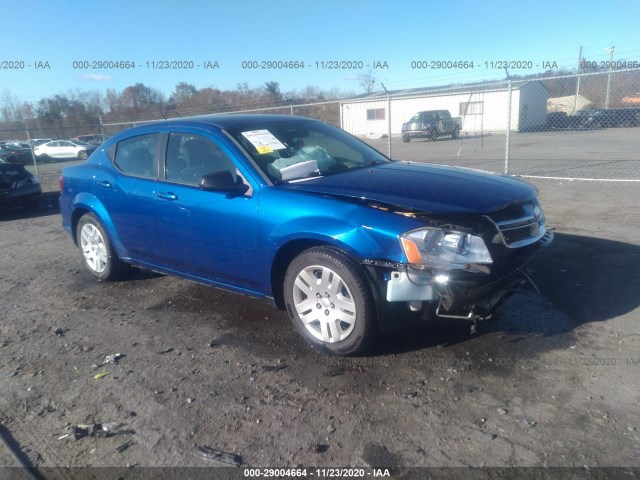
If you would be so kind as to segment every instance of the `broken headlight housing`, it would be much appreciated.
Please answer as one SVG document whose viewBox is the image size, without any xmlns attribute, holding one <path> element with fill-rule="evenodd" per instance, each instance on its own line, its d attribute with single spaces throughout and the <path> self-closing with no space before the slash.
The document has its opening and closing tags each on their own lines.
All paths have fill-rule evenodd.
<svg viewBox="0 0 640 480">
<path fill-rule="evenodd" d="M 481 237 L 467 233 L 450 229 L 426 227 L 410 231 L 400 235 L 400 241 L 409 264 L 414 268 L 424 270 L 461 270 L 476 271 L 475 265 L 484 265 L 493 263 L 490 253 Z"/>
</svg>

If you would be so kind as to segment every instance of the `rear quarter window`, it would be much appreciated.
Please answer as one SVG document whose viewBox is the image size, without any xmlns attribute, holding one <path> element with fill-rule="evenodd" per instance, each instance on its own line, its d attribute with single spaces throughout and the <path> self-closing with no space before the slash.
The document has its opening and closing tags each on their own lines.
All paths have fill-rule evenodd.
<svg viewBox="0 0 640 480">
<path fill-rule="evenodd" d="M 115 152 L 115 157 L 113 161 L 118 170 L 128 175 L 149 178 L 155 178 L 154 160 L 160 136 L 159 134 L 148 134 L 122 140 L 117 144 Z"/>
</svg>

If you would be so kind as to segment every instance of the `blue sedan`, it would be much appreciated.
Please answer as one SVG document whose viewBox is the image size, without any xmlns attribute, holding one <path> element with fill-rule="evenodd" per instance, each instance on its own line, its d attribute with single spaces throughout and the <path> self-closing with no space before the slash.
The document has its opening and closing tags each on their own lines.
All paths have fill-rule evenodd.
<svg viewBox="0 0 640 480">
<path fill-rule="evenodd" d="M 63 225 L 79 249 L 84 266 L 99 280 L 119 279 L 131 265 L 258 297 L 269 298 L 288 313 L 294 326 L 309 342 L 337 354 L 353 354 L 365 350 L 378 335 L 399 328 L 406 319 L 420 314 L 474 320 L 486 317 L 516 282 L 520 271 L 538 248 L 552 242 L 533 187 L 520 180 L 466 169 L 393 161 L 346 132 L 316 120 L 297 117 L 262 115 L 215 115 L 163 121 L 133 128 L 112 136 L 85 162 L 62 170 L 60 203 Z"/>
</svg>

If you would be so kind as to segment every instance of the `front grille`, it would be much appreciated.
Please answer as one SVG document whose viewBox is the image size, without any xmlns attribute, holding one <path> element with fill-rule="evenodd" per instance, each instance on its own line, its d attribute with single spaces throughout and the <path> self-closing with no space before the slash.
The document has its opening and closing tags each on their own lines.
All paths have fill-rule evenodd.
<svg viewBox="0 0 640 480">
<path fill-rule="evenodd" d="M 502 231 L 503 238 L 508 245 L 512 245 L 525 240 L 531 237 L 538 239 L 539 226 L 537 222 L 531 225 L 514 229 Z"/>
<path fill-rule="evenodd" d="M 509 206 L 499 211 L 489 214 L 489 216 L 498 228 L 504 244 L 510 248 L 518 248 L 534 243 L 544 236 L 546 232 L 544 224 L 544 217 L 536 201 L 522 204 Z"/>
</svg>

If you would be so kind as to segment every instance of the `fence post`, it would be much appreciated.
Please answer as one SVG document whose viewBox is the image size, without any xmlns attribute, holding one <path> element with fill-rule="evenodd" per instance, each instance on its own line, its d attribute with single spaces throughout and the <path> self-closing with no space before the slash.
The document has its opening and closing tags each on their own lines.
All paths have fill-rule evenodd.
<svg viewBox="0 0 640 480">
<path fill-rule="evenodd" d="M 388 116 L 387 114 L 388 120 L 388 133 L 387 131 L 388 139 L 388 157 L 392 159 L 392 145 L 391 136 L 392 132 L 391 117 L 391 97 L 389 93 L 387 91 L 387 108 Z"/>
<path fill-rule="evenodd" d="M 609 63 L 609 70 L 607 78 L 606 94 L 605 103 L 605 109 L 609 108 L 610 95 L 611 83 L 611 77 L 613 61 L 613 55 L 616 47 L 612 47 L 605 50 L 610 54 Z"/>
<path fill-rule="evenodd" d="M 27 139 L 30 146 L 30 151 L 34 166 L 36 175 L 39 175 L 38 167 L 34 151 L 33 143 L 32 145 L 31 140 L 29 129 L 28 121 L 25 121 L 25 127 Z"/>
<path fill-rule="evenodd" d="M 504 174 L 507 175 L 509 174 L 509 167 L 510 145 L 510 134 L 511 124 L 512 102 L 512 84 L 511 80 L 508 80 L 508 94 L 507 117 L 506 135 L 505 152 L 505 159 Z"/>
</svg>

